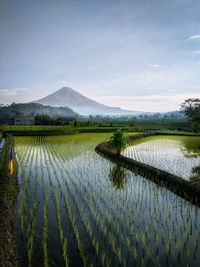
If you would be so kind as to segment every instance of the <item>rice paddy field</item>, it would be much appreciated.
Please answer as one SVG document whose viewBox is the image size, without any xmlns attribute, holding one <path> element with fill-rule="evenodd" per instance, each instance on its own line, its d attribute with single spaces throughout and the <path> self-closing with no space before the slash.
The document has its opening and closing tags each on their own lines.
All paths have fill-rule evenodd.
<svg viewBox="0 0 200 267">
<path fill-rule="evenodd" d="M 147 164 L 171 173 L 175 175 L 179 176 L 189 181 L 193 173 L 192 171 L 194 167 L 200 166 L 200 137 L 190 136 L 152 136 L 147 138 L 143 138 L 135 141 L 134 144 L 123 151 L 123 155 L 125 156 Z"/>
<path fill-rule="evenodd" d="M 17 202 L 17 224 L 16 229 L 18 253 L 21 261 L 21 266 L 82 266 L 87 267 L 110 266 L 114 267 L 123 266 L 186 266 L 199 266 L 200 258 L 200 208 L 193 205 L 164 188 L 157 185 L 141 176 L 120 167 L 96 154 L 94 150 L 95 146 L 108 138 L 109 134 L 88 133 L 68 136 L 15 137 L 15 147 L 19 163 L 19 169 L 18 178 L 20 186 L 20 191 Z M 127 150 L 130 156 L 135 154 Z M 166 148 L 168 150 L 168 138 Z M 179 148 L 175 144 L 175 150 Z M 143 143 L 148 146 L 148 142 Z"/>
</svg>

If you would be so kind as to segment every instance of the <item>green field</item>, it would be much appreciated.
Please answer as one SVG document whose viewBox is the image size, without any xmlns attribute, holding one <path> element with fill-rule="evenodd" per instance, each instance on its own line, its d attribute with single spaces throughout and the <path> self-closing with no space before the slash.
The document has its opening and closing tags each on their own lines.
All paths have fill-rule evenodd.
<svg viewBox="0 0 200 267">
<path fill-rule="evenodd" d="M 200 209 L 164 188 L 157 185 L 141 176 L 117 166 L 94 152 L 95 146 L 101 142 L 108 140 L 110 134 L 104 133 L 89 133 L 66 136 L 37 136 L 15 137 L 15 146 L 20 166 L 18 176 L 20 187 L 20 192 L 17 203 L 17 247 L 22 266 L 118 266 L 198 266 L 200 259 L 200 234 L 199 230 L 200 216 Z"/>
</svg>

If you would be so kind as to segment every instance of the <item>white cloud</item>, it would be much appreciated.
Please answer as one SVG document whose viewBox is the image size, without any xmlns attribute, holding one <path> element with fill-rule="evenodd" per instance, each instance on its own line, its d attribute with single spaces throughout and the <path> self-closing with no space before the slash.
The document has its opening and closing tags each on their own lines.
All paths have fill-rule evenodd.
<svg viewBox="0 0 200 267">
<path fill-rule="evenodd" d="M 136 111 L 157 112 L 165 112 L 179 110 L 180 108 L 180 104 L 184 102 L 185 99 L 198 97 L 198 95 L 196 94 L 185 94 L 179 93 L 167 92 L 165 93 L 156 95 L 138 96 L 129 96 L 131 97 L 121 95 L 119 96 L 104 96 L 96 98 L 96 100 L 110 106 L 119 106 L 125 109 L 133 110 Z"/>
<path fill-rule="evenodd" d="M 193 53 L 195 53 L 195 55 L 200 55 L 200 50 L 197 50 Z"/>
<path fill-rule="evenodd" d="M 12 88 L 6 89 L 2 88 L 2 90 L 0 87 L 0 102 L 4 104 L 9 104 L 13 102 L 19 103 L 20 102 L 28 102 L 33 100 L 33 95 L 35 94 L 35 90 L 32 90 L 28 88 Z"/>
<path fill-rule="evenodd" d="M 195 34 L 197 35 L 193 35 L 188 38 L 190 40 L 200 40 L 200 34 Z"/>
<path fill-rule="evenodd" d="M 149 65 L 150 67 L 155 68 L 165 68 L 167 66 L 164 65 L 156 64 L 153 64 Z"/>
<path fill-rule="evenodd" d="M 67 86 L 69 86 L 70 82 L 66 80 L 63 80 L 62 83 L 62 85 Z"/>
<path fill-rule="evenodd" d="M 174 89 L 170 89 L 170 90 L 167 91 L 169 92 L 174 92 L 178 91 Z"/>
<path fill-rule="evenodd" d="M 14 90 L 5 89 L 1 89 L 0 92 L 0 97 L 11 97 L 16 96 L 17 92 Z"/>
</svg>

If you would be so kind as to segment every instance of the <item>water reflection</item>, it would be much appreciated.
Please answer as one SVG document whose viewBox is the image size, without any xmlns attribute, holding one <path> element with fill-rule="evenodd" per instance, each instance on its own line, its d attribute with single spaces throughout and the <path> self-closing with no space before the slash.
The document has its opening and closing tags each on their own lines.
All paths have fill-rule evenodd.
<svg viewBox="0 0 200 267">
<path fill-rule="evenodd" d="M 113 186 L 118 189 L 123 189 L 127 182 L 126 170 L 123 168 L 118 164 L 116 165 L 112 168 L 111 167 L 109 175 L 110 181 L 111 181 Z"/>
<path fill-rule="evenodd" d="M 191 182 L 196 184 L 196 185 L 200 187 L 200 165 L 198 166 L 193 168 L 192 173 L 193 171 L 193 174 L 190 178 L 190 180 Z"/>
<path fill-rule="evenodd" d="M 184 146 L 184 152 L 185 156 L 190 157 L 199 157 L 200 155 L 200 138 L 198 137 L 185 137 L 187 138 L 183 138 L 182 142 Z"/>
</svg>

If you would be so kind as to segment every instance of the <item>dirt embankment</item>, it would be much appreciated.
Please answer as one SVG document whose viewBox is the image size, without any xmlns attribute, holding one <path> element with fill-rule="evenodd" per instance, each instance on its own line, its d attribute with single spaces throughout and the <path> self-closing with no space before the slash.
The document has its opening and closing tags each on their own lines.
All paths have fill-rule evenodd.
<svg viewBox="0 0 200 267">
<path fill-rule="evenodd" d="M 15 233 L 16 211 L 15 206 L 17 195 L 18 190 L 17 183 L 17 161 L 15 156 L 14 149 L 12 154 L 13 164 L 13 171 L 12 175 L 9 173 L 8 168 L 10 152 L 10 148 L 14 146 L 13 140 L 13 136 L 7 136 L 5 144 L 1 155 L 0 180 L 0 267 L 9 267 L 18 266 L 17 249 L 16 251 Z"/>
</svg>

